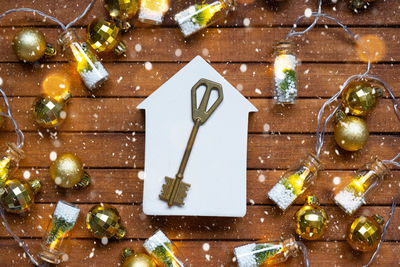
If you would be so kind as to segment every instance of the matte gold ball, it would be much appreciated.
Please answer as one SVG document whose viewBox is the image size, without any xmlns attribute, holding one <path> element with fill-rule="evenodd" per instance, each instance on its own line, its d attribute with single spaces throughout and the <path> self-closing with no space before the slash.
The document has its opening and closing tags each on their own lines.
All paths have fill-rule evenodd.
<svg viewBox="0 0 400 267">
<path fill-rule="evenodd" d="M 74 186 L 80 182 L 84 176 L 84 171 L 82 162 L 77 156 L 67 153 L 58 155 L 56 160 L 51 163 L 50 168 L 50 173 L 51 177 L 58 186 L 65 188 L 70 188 Z"/>
<path fill-rule="evenodd" d="M 14 50 L 18 58 L 23 61 L 31 62 L 39 60 L 40 58 L 44 56 L 46 49 L 46 42 L 45 37 L 43 33 L 36 29 L 30 28 L 25 28 L 18 32 L 14 37 L 12 44 Z"/>
<path fill-rule="evenodd" d="M 349 151 L 356 151 L 360 149 L 367 143 L 369 136 L 369 132 L 367 124 L 364 120 L 358 117 L 352 116 L 346 116 L 337 122 L 334 130 L 334 134 L 336 142 L 342 149 Z"/>
<path fill-rule="evenodd" d="M 297 211 L 295 216 L 296 222 L 296 233 L 301 237 L 308 240 L 315 240 L 320 238 L 324 233 L 326 229 L 327 225 L 327 215 L 325 211 L 320 206 L 318 200 L 315 196 L 309 196 L 307 199 L 307 203 Z"/>
<path fill-rule="evenodd" d="M 378 215 L 374 215 L 373 217 L 369 217 L 361 216 L 355 219 L 348 229 L 347 237 L 346 239 L 352 248 L 359 251 L 363 251 L 363 252 L 372 250 L 376 248 L 381 238 L 382 232 L 381 226 L 384 222 L 383 218 Z"/>
<path fill-rule="evenodd" d="M 147 255 L 142 253 L 140 253 L 132 255 L 125 259 L 124 263 L 123 263 L 122 267 L 156 267 L 156 265 L 152 259 L 152 258 Z"/>
</svg>

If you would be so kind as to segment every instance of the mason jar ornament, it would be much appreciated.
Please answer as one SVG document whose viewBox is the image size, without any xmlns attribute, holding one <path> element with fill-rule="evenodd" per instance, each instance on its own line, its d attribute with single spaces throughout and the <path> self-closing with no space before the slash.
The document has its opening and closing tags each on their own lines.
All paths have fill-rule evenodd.
<svg viewBox="0 0 400 267">
<path fill-rule="evenodd" d="M 165 13 L 169 10 L 170 5 L 170 1 L 168 0 L 141 0 L 140 3 L 140 9 L 138 18 L 141 22 L 146 23 L 158 25 L 162 23 L 164 18 Z"/>
<path fill-rule="evenodd" d="M 87 214 L 86 219 L 86 226 L 96 238 L 102 239 L 103 237 L 110 238 L 114 237 L 117 239 L 122 239 L 126 234 L 126 229 L 120 225 L 121 218 L 116 208 L 110 205 L 106 204 L 99 204 L 92 207 Z"/>
<path fill-rule="evenodd" d="M 367 164 L 357 171 L 352 180 L 349 184 L 348 184 L 336 194 L 334 198 L 334 202 L 348 214 L 351 215 L 357 210 L 364 204 L 366 203 L 366 199 L 367 195 L 371 193 L 372 189 L 376 188 L 379 184 L 390 172 L 389 167 L 383 162 L 376 157 L 374 160 Z"/>
<path fill-rule="evenodd" d="M 275 58 L 274 63 L 274 72 L 275 90 L 275 94 L 274 99 L 277 104 L 294 104 L 295 99 L 297 95 L 297 79 L 296 68 L 297 62 L 296 57 L 294 51 L 294 43 L 287 41 L 280 41 L 275 45 L 274 54 Z"/>
<path fill-rule="evenodd" d="M 109 74 L 95 55 L 90 49 L 88 45 L 84 42 L 79 41 L 77 34 L 74 30 L 68 30 L 62 33 L 58 40 L 59 44 L 64 47 L 62 48 L 69 51 L 75 64 L 77 72 L 79 73 L 82 80 L 85 85 L 89 90 L 93 90 L 101 86 L 108 78 Z"/>
<path fill-rule="evenodd" d="M 6 182 L 6 181 L 12 173 L 13 172 L 18 168 L 19 161 L 25 157 L 24 151 L 18 147 L 15 143 L 7 143 L 7 147 L 6 149 L 0 157 L 0 191 L 2 191 Z"/>
<path fill-rule="evenodd" d="M 124 54 L 126 51 L 126 46 L 124 42 L 120 40 L 119 33 L 120 30 L 114 22 L 105 20 L 95 20 L 91 23 L 90 23 L 87 29 L 87 42 L 95 51 L 99 53 L 112 51 L 118 55 Z"/>
<path fill-rule="evenodd" d="M 156 267 L 156 265 L 152 258 L 147 255 L 148 254 L 140 253 L 135 253 L 132 249 L 128 248 L 124 248 L 122 252 L 122 256 L 123 262 L 122 267 Z"/>
<path fill-rule="evenodd" d="M 377 246 L 381 239 L 382 233 L 382 226 L 384 223 L 384 218 L 377 214 L 371 217 L 367 216 L 361 216 L 354 219 L 354 220 L 348 229 L 346 240 L 353 249 L 364 252 L 374 250 Z"/>
<path fill-rule="evenodd" d="M 0 200 L 1 204 L 7 212 L 13 213 L 17 213 L 17 214 L 26 212 L 32 205 L 34 201 L 34 195 L 40 190 L 41 186 L 40 180 L 34 179 L 29 181 L 29 182 L 17 180 L 16 178 L 12 180 L 7 180 L 3 189 L 4 189 L 0 196 Z"/>
<path fill-rule="evenodd" d="M 42 250 L 38 255 L 43 261 L 48 262 L 54 264 L 60 264 L 63 260 L 68 258 L 64 251 L 64 247 L 63 246 L 65 241 L 68 237 L 71 231 L 74 227 L 79 215 L 80 209 L 76 206 L 72 204 L 62 201 L 58 201 L 50 223 L 43 238 L 43 240 L 41 244 Z"/>
<path fill-rule="evenodd" d="M 320 207 L 319 199 L 315 196 L 308 196 L 305 204 L 297 211 L 295 215 L 296 225 L 296 233 L 302 238 L 309 240 L 314 240 L 318 239 L 325 233 L 327 226 L 327 215 L 324 209 Z"/>
<path fill-rule="evenodd" d="M 197 1 L 197 4 L 193 4 L 176 14 L 174 18 L 176 23 L 178 24 L 184 37 L 187 37 L 205 28 L 226 17 L 235 7 L 235 0 L 205 0 Z"/>
<path fill-rule="evenodd" d="M 297 241 L 293 238 L 289 238 L 280 242 L 253 243 L 234 248 L 234 254 L 239 267 L 247 267 L 266 266 L 278 264 L 286 261 L 290 257 L 297 257 L 299 253 L 299 247 Z"/>
<path fill-rule="evenodd" d="M 279 182 L 268 192 L 268 197 L 277 204 L 280 209 L 284 211 L 304 192 L 316 177 L 319 171 L 322 167 L 320 162 L 318 158 L 313 154 L 309 154 L 306 159 L 301 162 L 299 166 L 287 171 L 281 178 Z"/>
<path fill-rule="evenodd" d="M 130 19 L 134 17 L 139 9 L 139 0 L 105 0 L 105 7 L 109 13 L 110 17 L 115 21 L 119 29 L 128 30 L 131 26 L 129 22 Z"/>
</svg>

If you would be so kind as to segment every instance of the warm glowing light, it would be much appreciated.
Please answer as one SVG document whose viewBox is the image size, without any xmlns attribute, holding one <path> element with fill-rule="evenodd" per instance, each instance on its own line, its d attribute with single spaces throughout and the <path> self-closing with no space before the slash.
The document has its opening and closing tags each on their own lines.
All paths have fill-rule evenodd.
<svg viewBox="0 0 400 267">
<path fill-rule="evenodd" d="M 141 3 L 141 8 L 146 10 L 146 12 L 159 14 L 167 12 L 169 8 L 169 0 L 142 0 Z"/>
<path fill-rule="evenodd" d="M 368 61 L 368 57 L 370 58 L 371 62 L 376 62 L 380 60 L 385 56 L 386 52 L 386 46 L 383 40 L 378 37 L 379 36 L 373 35 L 365 35 L 361 37 L 360 36 L 360 41 L 359 41 L 357 49 L 358 53 L 359 56 L 362 61 Z"/>
<path fill-rule="evenodd" d="M 44 78 L 42 82 L 42 92 L 47 95 L 51 96 L 53 98 L 57 101 L 59 101 L 64 100 L 66 95 L 70 93 L 71 83 L 69 78 L 66 74 L 60 73 L 51 73 Z"/>
<path fill-rule="evenodd" d="M 282 80 L 285 78 L 286 74 L 285 75 L 285 70 L 294 70 L 296 65 L 295 57 L 292 55 L 280 55 L 276 57 L 274 66 L 275 70 L 275 76 L 278 78 Z"/>
</svg>

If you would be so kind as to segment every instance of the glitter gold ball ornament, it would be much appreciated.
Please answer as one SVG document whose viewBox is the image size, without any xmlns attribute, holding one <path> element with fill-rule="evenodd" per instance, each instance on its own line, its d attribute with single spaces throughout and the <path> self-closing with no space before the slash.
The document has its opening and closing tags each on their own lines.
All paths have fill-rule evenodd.
<svg viewBox="0 0 400 267">
<path fill-rule="evenodd" d="M 107 52 L 112 51 L 118 55 L 120 55 L 126 52 L 126 46 L 123 42 L 119 40 L 119 32 L 120 30 L 113 21 L 99 20 L 95 20 L 88 26 L 87 33 L 87 40 L 89 44 L 95 51 L 99 52 Z"/>
<path fill-rule="evenodd" d="M 321 208 L 317 197 L 313 196 L 308 196 L 306 204 L 298 210 L 295 216 L 296 222 L 296 233 L 301 237 L 308 240 L 315 240 L 320 238 L 324 233 L 326 229 L 327 225 L 327 215 L 325 211 Z"/>
<path fill-rule="evenodd" d="M 119 27 L 122 29 L 126 30 L 130 28 L 131 26 L 127 20 L 131 19 L 132 17 L 136 15 L 136 14 L 139 9 L 139 0 L 106 0 L 105 3 L 105 7 L 109 13 L 111 18 L 112 18 L 117 22 Z"/>
<path fill-rule="evenodd" d="M 78 157 L 72 154 L 68 153 L 57 155 L 57 159 L 51 163 L 50 168 L 50 176 L 58 186 L 65 188 L 70 188 L 75 186 L 83 188 L 90 184 L 90 177 L 84 170 L 82 162 Z"/>
<path fill-rule="evenodd" d="M 37 61 L 44 56 L 53 56 L 56 54 L 56 50 L 50 44 L 46 43 L 45 37 L 43 33 L 36 29 L 30 28 L 25 28 L 18 32 L 14 37 L 12 43 L 13 49 L 17 56 L 19 60 L 29 62 Z"/>
<path fill-rule="evenodd" d="M 11 213 L 22 213 L 28 210 L 32 205 L 34 201 L 34 194 L 40 190 L 41 186 L 40 181 L 35 179 L 28 182 L 22 181 L 14 179 L 16 180 L 7 180 L 3 189 L 3 191 L 0 196 L 0 200 L 1 204 L 5 209 L 7 211 Z"/>
<path fill-rule="evenodd" d="M 123 238 L 126 234 L 126 229 L 119 224 L 121 219 L 119 214 L 116 208 L 110 205 L 106 204 L 100 204 L 92 207 L 87 214 L 86 219 L 86 223 L 87 229 L 89 229 L 95 237 L 100 239 L 104 237 L 109 238 L 115 237 L 115 238 L 119 239 Z"/>
<path fill-rule="evenodd" d="M 123 249 L 122 254 L 123 262 L 122 267 L 156 267 L 156 265 L 154 261 L 153 261 L 151 257 L 143 253 L 135 253 L 132 249 L 128 248 L 124 248 L 126 249 Z"/>
<path fill-rule="evenodd" d="M 348 84 L 344 89 L 342 93 L 342 99 L 346 114 L 347 113 L 358 116 L 363 116 L 370 112 L 375 106 L 378 98 L 382 96 L 382 89 L 378 87 L 371 85 L 371 83 L 365 80 L 361 80 L 359 81 L 353 81 Z"/>
<path fill-rule="evenodd" d="M 363 119 L 358 117 L 352 116 L 348 116 L 341 111 L 336 114 L 337 120 L 334 130 L 334 134 L 336 142 L 342 149 L 349 151 L 356 151 L 360 149 L 367 143 L 369 136 L 369 132 L 367 124 Z"/>
<path fill-rule="evenodd" d="M 355 219 L 352 223 L 348 230 L 347 238 L 346 239 L 352 248 L 356 250 L 365 252 L 366 251 L 374 250 L 377 246 L 381 238 L 382 232 L 382 228 L 380 227 L 384 224 L 384 219 L 379 215 L 375 215 L 371 217 L 361 216 Z"/>
</svg>

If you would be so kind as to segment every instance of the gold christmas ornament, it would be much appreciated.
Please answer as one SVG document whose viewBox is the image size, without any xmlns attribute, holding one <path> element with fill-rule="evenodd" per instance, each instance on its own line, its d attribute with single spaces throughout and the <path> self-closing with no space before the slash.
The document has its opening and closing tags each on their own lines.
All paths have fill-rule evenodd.
<svg viewBox="0 0 400 267">
<path fill-rule="evenodd" d="M 346 239 L 347 241 L 353 249 L 364 252 L 374 250 L 377 246 L 381 238 L 382 232 L 382 228 L 380 227 L 384 224 L 384 219 L 379 215 L 375 215 L 371 217 L 361 216 L 355 219 L 350 226 L 348 230 L 347 238 Z"/>
<path fill-rule="evenodd" d="M 90 183 L 90 178 L 89 174 L 85 172 L 82 162 L 78 157 L 72 154 L 68 153 L 57 155 L 57 159 L 51 163 L 50 168 L 50 176 L 58 186 L 65 188 L 79 187 L 82 188 L 87 187 Z"/>
<path fill-rule="evenodd" d="M 24 28 L 15 35 L 12 42 L 13 49 L 17 56 L 19 60 L 27 62 L 31 62 L 36 61 L 45 56 L 53 56 L 57 53 L 54 47 L 46 42 L 45 37 L 43 33 L 36 29 L 30 28 Z"/>
<path fill-rule="evenodd" d="M 338 111 L 337 115 L 336 113 L 337 121 L 334 130 L 334 134 L 336 142 L 342 149 L 349 151 L 356 151 L 360 149 L 367 143 L 369 136 L 369 132 L 367 124 L 362 118 L 346 115 L 343 111 Z"/>
<path fill-rule="evenodd" d="M 130 28 L 131 26 L 128 21 L 130 19 L 134 16 L 135 16 L 137 12 L 139 9 L 139 0 L 106 0 L 105 3 L 105 7 L 109 13 L 111 18 L 113 18 L 121 29 L 126 30 Z"/>
<path fill-rule="evenodd" d="M 12 143 L 8 143 L 6 151 L 1 155 L 0 162 L 0 187 L 2 192 L 7 179 L 9 178 L 10 174 L 18 168 L 19 161 L 24 158 L 25 158 L 24 152 L 22 149 L 18 148 L 16 144 Z"/>
<path fill-rule="evenodd" d="M 88 26 L 87 33 L 87 42 L 93 49 L 99 53 L 113 51 L 115 54 L 120 55 L 126 52 L 126 46 L 123 42 L 119 40 L 119 32 L 120 30 L 113 21 L 99 20 L 95 20 Z"/>
<path fill-rule="evenodd" d="M 382 89 L 378 87 L 374 86 L 369 82 L 365 80 L 351 81 L 344 89 L 342 93 L 342 101 L 344 108 L 345 113 L 349 113 L 353 115 L 359 116 L 363 116 L 370 112 L 375 106 L 378 98 L 382 97 Z"/>
<path fill-rule="evenodd" d="M 156 265 L 152 258 L 150 257 L 146 254 L 142 253 L 135 253 L 132 249 L 128 248 L 124 248 L 126 249 L 123 249 L 122 254 L 123 262 L 122 267 L 156 267 Z"/>
<path fill-rule="evenodd" d="M 116 208 L 110 205 L 106 204 L 100 204 L 92 207 L 87 214 L 86 219 L 86 226 L 92 233 L 95 237 L 100 239 L 104 237 L 110 238 L 114 237 L 118 239 L 123 238 L 126 234 L 126 229 L 119 224 L 121 219 L 119 214 Z"/>
<path fill-rule="evenodd" d="M 308 240 L 315 240 L 320 238 L 324 233 L 326 229 L 327 225 L 327 215 L 325 211 L 320 206 L 318 198 L 314 196 L 308 196 L 306 204 L 298 210 L 295 216 L 296 222 L 296 233 L 301 237 Z"/>
<path fill-rule="evenodd" d="M 7 211 L 11 213 L 22 213 L 28 210 L 32 205 L 34 201 L 34 194 L 40 190 L 41 184 L 39 180 L 35 179 L 28 182 L 18 180 L 14 179 L 15 180 L 7 180 L 3 189 L 3 191 L 0 196 L 0 200 L 1 204 L 5 209 Z"/>
</svg>

